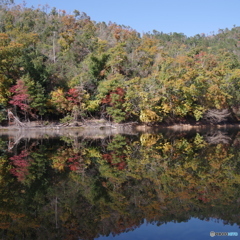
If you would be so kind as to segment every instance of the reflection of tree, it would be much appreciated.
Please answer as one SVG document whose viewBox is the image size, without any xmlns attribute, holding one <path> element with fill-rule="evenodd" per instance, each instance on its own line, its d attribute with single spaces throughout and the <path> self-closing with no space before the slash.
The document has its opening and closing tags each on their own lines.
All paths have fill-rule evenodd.
<svg viewBox="0 0 240 240">
<path fill-rule="evenodd" d="M 144 134 L 138 139 L 120 135 L 104 140 L 75 141 L 51 139 L 43 140 L 29 140 L 19 142 L 18 147 L 11 152 L 5 151 L 0 151 L 0 226 L 2 236 L 10 240 L 12 236 L 25 236 L 25 239 L 54 239 L 58 238 L 75 239 L 93 239 L 100 235 L 119 234 L 123 232 L 133 230 L 143 223 L 143 219 L 160 225 L 169 221 L 182 222 L 194 217 L 202 219 L 215 218 L 224 219 L 226 223 L 239 223 L 240 177 L 239 173 L 240 165 L 240 155 L 237 147 L 222 142 L 215 145 L 209 145 L 199 133 L 192 137 L 165 138 L 163 134 Z M 24 168 L 27 173 L 20 179 L 14 177 L 13 167 L 17 168 L 27 162 Z M 2 142 L 1 146 L 8 146 Z"/>
<path fill-rule="evenodd" d="M 29 154 L 28 152 L 23 150 L 19 155 L 16 155 L 10 158 L 10 159 L 12 162 L 13 167 L 10 171 L 13 175 L 17 177 L 19 181 L 23 181 L 25 180 L 25 176 L 28 175 L 28 168 L 30 164 L 28 158 L 27 158 Z"/>
<path fill-rule="evenodd" d="M 206 141 L 210 144 L 219 144 L 217 143 L 229 144 L 231 140 L 231 137 L 228 136 L 227 133 L 225 133 L 221 131 L 217 131 L 213 132 L 210 136 L 209 133 L 206 137 Z"/>
</svg>

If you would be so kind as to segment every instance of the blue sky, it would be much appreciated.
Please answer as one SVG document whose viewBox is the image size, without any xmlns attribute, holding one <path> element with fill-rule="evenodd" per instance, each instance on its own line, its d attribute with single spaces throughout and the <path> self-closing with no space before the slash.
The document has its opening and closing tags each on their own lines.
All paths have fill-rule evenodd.
<svg viewBox="0 0 240 240">
<path fill-rule="evenodd" d="M 217 33 L 219 29 L 223 29 L 227 28 L 231 29 L 233 25 L 240 26 L 240 16 L 239 12 L 240 6 L 240 0 L 26 0 L 27 6 L 31 6 L 38 7 L 39 4 L 43 6 L 47 4 L 51 7 L 56 7 L 57 9 L 66 10 L 68 14 L 76 9 L 87 14 L 96 22 L 103 21 L 107 23 L 110 21 L 129 26 L 141 33 L 155 30 L 166 33 L 174 32 L 183 33 L 188 36 L 192 36 L 203 33 L 210 36 L 213 32 Z M 15 0 L 15 3 L 22 3 L 22 0 Z"/>
</svg>

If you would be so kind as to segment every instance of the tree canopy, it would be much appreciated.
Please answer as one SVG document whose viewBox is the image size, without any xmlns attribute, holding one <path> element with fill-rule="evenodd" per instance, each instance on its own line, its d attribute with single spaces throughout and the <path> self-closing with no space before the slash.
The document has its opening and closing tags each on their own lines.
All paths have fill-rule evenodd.
<svg viewBox="0 0 240 240">
<path fill-rule="evenodd" d="M 141 35 L 133 29 L 114 23 L 94 22 L 86 13 L 76 10 L 71 15 L 62 10 L 57 11 L 55 7 L 47 12 L 44 7 L 35 9 L 12 4 L 12 1 L 3 1 L 0 11 L 0 120 L 3 120 L 7 108 L 12 108 L 20 118 L 45 119 L 69 117 L 69 119 L 79 119 L 83 117 L 101 117 L 117 122 L 135 121 L 147 123 L 183 121 L 188 118 L 197 121 L 204 119 L 210 121 L 207 114 L 225 110 L 229 114 L 217 122 L 232 121 L 238 121 L 240 117 L 239 89 L 240 83 L 240 26 L 222 30 L 215 34 L 209 35 L 199 34 L 189 38 L 182 33 L 165 33 L 154 30 Z M 16 100 L 23 96 L 23 90 L 25 98 L 20 102 Z M 29 106 L 23 110 L 22 105 Z"/>
</svg>

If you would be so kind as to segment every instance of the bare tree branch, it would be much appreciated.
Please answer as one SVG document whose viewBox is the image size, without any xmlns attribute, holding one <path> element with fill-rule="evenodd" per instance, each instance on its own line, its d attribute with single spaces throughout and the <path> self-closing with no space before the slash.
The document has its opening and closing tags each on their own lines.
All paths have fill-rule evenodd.
<svg viewBox="0 0 240 240">
<path fill-rule="evenodd" d="M 208 110 L 204 115 L 204 119 L 212 123 L 220 123 L 226 121 L 230 114 L 229 110 L 227 109 L 220 110 L 216 109 L 210 109 L 212 110 Z"/>
</svg>

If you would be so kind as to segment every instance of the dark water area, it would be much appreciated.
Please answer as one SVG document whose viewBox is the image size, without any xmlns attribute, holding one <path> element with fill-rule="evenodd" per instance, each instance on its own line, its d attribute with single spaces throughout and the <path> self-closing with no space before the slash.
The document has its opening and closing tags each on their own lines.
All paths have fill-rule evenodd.
<svg viewBox="0 0 240 240">
<path fill-rule="evenodd" d="M 220 130 L 212 129 L 204 132 L 180 132 L 166 131 L 155 133 L 137 133 L 133 135 L 120 135 L 87 137 L 78 134 L 53 136 L 47 134 L 30 138 L 23 135 L 1 135 L 0 142 L 0 239 L 80 239 L 85 240 L 122 239 L 212 239 L 210 232 L 231 234 L 236 235 L 240 234 L 240 133 L 237 129 Z M 229 239 L 229 236 L 221 236 L 221 239 Z M 239 239 L 235 235 L 233 239 Z"/>
</svg>

